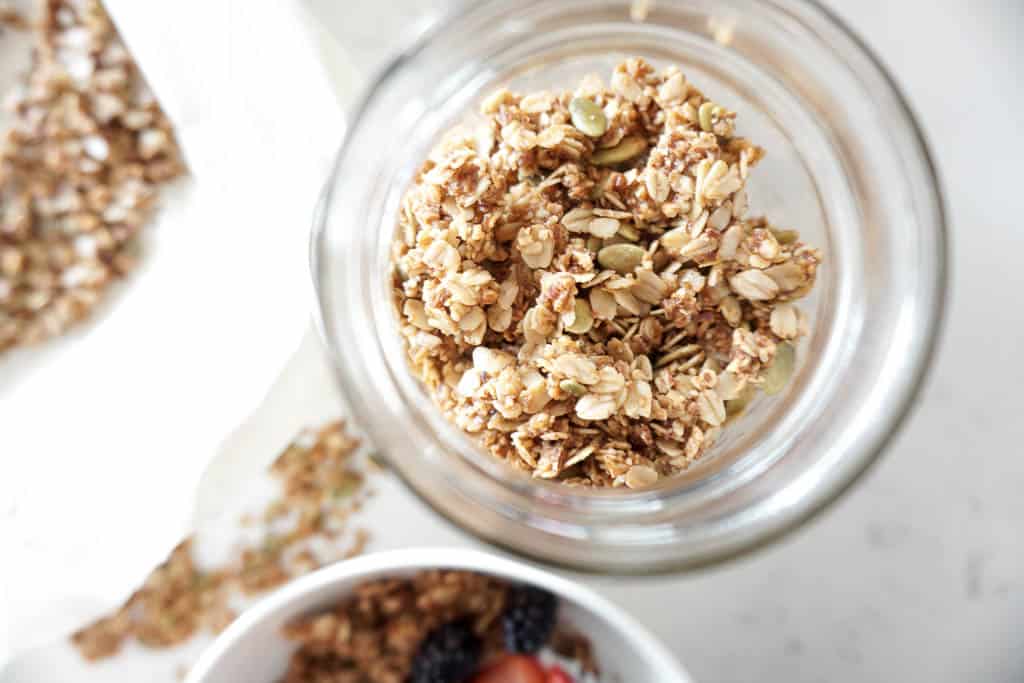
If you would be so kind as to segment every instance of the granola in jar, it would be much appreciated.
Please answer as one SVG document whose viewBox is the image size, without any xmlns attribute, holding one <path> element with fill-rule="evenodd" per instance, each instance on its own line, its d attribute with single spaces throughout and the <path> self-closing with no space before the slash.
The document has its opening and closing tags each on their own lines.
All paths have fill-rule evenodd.
<svg viewBox="0 0 1024 683">
<path fill-rule="evenodd" d="M 576 485 L 645 488 L 684 470 L 708 450 L 732 416 L 741 412 L 757 391 L 778 392 L 793 373 L 795 341 L 808 333 L 808 319 L 795 303 L 811 291 L 822 256 L 795 233 L 748 213 L 747 180 L 765 151 L 735 132 L 736 113 L 706 97 L 674 66 L 659 72 L 639 58 L 617 65 L 608 84 L 588 76 L 572 91 L 519 94 L 502 88 L 482 102 L 483 126 L 453 128 L 432 152 L 403 198 L 393 247 L 394 289 L 409 365 L 445 416 L 494 456 L 537 477 Z"/>
</svg>

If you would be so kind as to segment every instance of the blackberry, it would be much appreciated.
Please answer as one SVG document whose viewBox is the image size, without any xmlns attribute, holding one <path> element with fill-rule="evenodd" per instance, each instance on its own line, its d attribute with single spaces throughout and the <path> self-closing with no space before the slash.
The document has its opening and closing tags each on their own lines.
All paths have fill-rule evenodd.
<svg viewBox="0 0 1024 683">
<path fill-rule="evenodd" d="M 476 672 L 482 649 L 482 642 L 474 633 L 469 621 L 457 621 L 442 625 L 430 633 L 421 644 L 413 661 L 409 683 L 463 683 Z"/>
<path fill-rule="evenodd" d="M 546 644 L 554 628 L 557 608 L 557 598 L 548 591 L 532 586 L 518 586 L 509 591 L 507 604 L 502 619 L 506 649 L 511 652 L 531 654 L 537 651 Z"/>
</svg>

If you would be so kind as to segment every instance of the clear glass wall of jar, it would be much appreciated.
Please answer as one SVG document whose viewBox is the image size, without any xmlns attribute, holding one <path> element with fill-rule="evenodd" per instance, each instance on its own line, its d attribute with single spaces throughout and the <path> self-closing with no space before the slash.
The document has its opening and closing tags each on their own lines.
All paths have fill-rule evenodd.
<svg viewBox="0 0 1024 683">
<path fill-rule="evenodd" d="M 438 20 L 380 74 L 356 110 L 318 213 L 312 247 L 324 332 L 349 411 L 411 489 L 456 524 L 498 545 L 557 564 L 598 571 L 635 572 L 667 571 L 712 562 L 760 545 L 799 525 L 839 495 L 876 459 L 912 407 L 935 346 L 944 306 L 946 238 L 941 195 L 924 140 L 899 91 L 864 45 L 820 6 L 800 0 L 657 0 L 643 22 L 632 21 L 629 0 L 494 0 L 469 4 Z M 647 491 L 583 490 L 529 479 L 479 451 L 440 415 L 406 367 L 391 296 L 388 261 L 399 198 L 441 131 L 463 118 L 491 88 L 507 84 L 521 91 L 572 84 L 587 72 L 606 73 L 622 58 L 639 55 L 658 65 L 676 63 L 700 88 L 739 113 L 739 130 L 769 150 L 749 188 L 756 206 L 822 248 L 825 259 L 816 291 L 806 304 L 813 330 L 800 345 L 797 373 L 781 395 L 759 398 L 711 452 L 682 476 Z"/>
</svg>

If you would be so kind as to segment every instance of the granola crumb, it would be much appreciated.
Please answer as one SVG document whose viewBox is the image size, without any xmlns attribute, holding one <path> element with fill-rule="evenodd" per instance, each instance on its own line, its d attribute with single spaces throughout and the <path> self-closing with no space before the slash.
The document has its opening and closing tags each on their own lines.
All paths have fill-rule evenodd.
<svg viewBox="0 0 1024 683">
<path fill-rule="evenodd" d="M 238 616 L 231 604 L 233 596 L 258 594 L 340 558 L 361 554 L 369 540 L 369 532 L 361 528 L 353 530 L 347 549 L 341 550 L 348 535 L 336 526 L 339 518 L 347 519 L 365 498 L 364 476 L 355 459 L 360 442 L 346 432 L 344 423 L 337 420 L 315 431 L 307 429 L 272 463 L 271 472 L 281 485 L 282 495 L 267 506 L 260 521 L 266 527 L 261 545 L 244 549 L 223 567 L 203 570 L 195 562 L 191 539 L 186 539 L 174 549 L 168 558 L 120 608 L 73 634 L 72 641 L 83 658 L 93 661 L 111 657 L 131 638 L 150 648 L 167 648 L 187 640 L 199 632 L 219 633 Z M 325 538 L 338 554 L 326 557 L 313 551 L 308 542 Z M 278 530 L 286 521 L 291 523 L 287 531 Z"/>
<path fill-rule="evenodd" d="M 583 672 L 595 673 L 599 670 L 591 642 L 587 637 L 574 630 L 562 627 L 553 634 L 551 645 L 553 651 L 557 654 L 572 661 L 578 662 Z"/>
<path fill-rule="evenodd" d="M 790 344 L 808 332 L 806 317 L 793 303 L 811 291 L 821 259 L 819 251 L 761 217 L 748 216 L 747 179 L 765 151 L 735 132 L 736 113 L 707 98 L 674 66 L 659 72 L 641 59 L 629 59 L 616 67 L 607 86 L 590 76 L 574 91 L 517 94 L 502 88 L 482 103 L 483 124 L 452 129 L 432 152 L 403 198 L 393 247 L 394 293 L 410 367 L 447 418 L 498 458 L 537 477 L 571 485 L 646 488 L 684 470 L 708 451 L 721 431 L 770 377 L 773 386 L 789 379 L 793 363 L 772 371 L 778 345 Z"/>
<path fill-rule="evenodd" d="M 185 171 L 170 123 L 155 100 L 99 0 L 38 2 L 41 13 L 34 24 L 0 4 L 0 25 L 32 31 L 34 60 L 30 70 L 4 101 L 13 122 L 0 140 L 0 353 L 55 337 L 89 316 L 102 301 L 110 286 L 135 268 L 140 233 L 153 211 L 160 189 Z"/>
<path fill-rule="evenodd" d="M 639 23 L 645 22 L 654 4 L 654 0 L 632 0 L 630 8 L 630 17 L 632 21 Z"/>
<path fill-rule="evenodd" d="M 0 33 L 5 28 L 17 31 L 24 31 L 29 30 L 30 24 L 25 16 L 6 2 L 0 2 Z"/>
</svg>

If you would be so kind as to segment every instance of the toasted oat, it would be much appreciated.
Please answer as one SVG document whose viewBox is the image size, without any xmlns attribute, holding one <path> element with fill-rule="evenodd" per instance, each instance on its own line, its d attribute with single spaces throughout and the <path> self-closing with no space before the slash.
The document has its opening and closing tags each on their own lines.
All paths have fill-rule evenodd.
<svg viewBox="0 0 1024 683">
<path fill-rule="evenodd" d="M 34 61 L 31 70 L 6 100 L 13 123 L 0 142 L 0 353 L 17 346 L 34 344 L 60 334 L 86 317 L 98 306 L 111 284 L 132 270 L 137 259 L 138 237 L 154 207 L 159 188 L 184 172 L 172 129 L 98 0 L 40 2 L 41 14 L 34 25 Z M 28 21 L 0 6 L 0 23 L 28 29 Z"/>
<path fill-rule="evenodd" d="M 263 541 L 258 547 L 245 548 L 226 566 L 206 570 L 195 565 L 190 538 L 178 545 L 164 563 L 155 570 L 120 609 L 73 634 L 72 641 L 86 660 L 97 660 L 115 655 L 130 637 L 153 649 L 168 647 L 187 640 L 200 631 L 221 632 L 237 616 L 230 604 L 235 593 L 249 595 L 271 589 L 293 578 L 322 566 L 325 562 L 361 553 L 369 537 L 363 528 L 346 534 L 348 517 L 360 507 L 365 497 L 364 476 L 354 461 L 360 441 L 348 435 L 341 421 L 301 434 L 274 462 L 270 471 L 282 486 L 281 496 L 265 508 L 262 521 L 265 526 Z M 336 556 L 327 557 L 311 552 L 309 541 L 321 538 L 336 548 Z"/>
<path fill-rule="evenodd" d="M 702 95 L 676 67 L 659 73 L 643 60 L 631 59 L 615 68 L 608 88 L 591 76 L 574 91 L 519 94 L 502 89 L 484 101 L 482 128 L 453 130 L 437 145 L 404 198 L 393 252 L 395 293 L 410 365 L 447 417 L 475 438 L 493 455 L 538 477 L 580 485 L 645 487 L 681 471 L 710 448 L 722 426 L 745 407 L 758 385 L 776 392 L 794 371 L 788 344 L 807 334 L 807 320 L 793 302 L 810 292 L 822 256 L 794 233 L 747 216 L 746 179 L 765 152 L 735 133 L 735 113 Z M 479 363 L 481 353 L 496 354 L 501 363 Z M 479 285 L 465 285 L 469 273 Z"/>
</svg>

